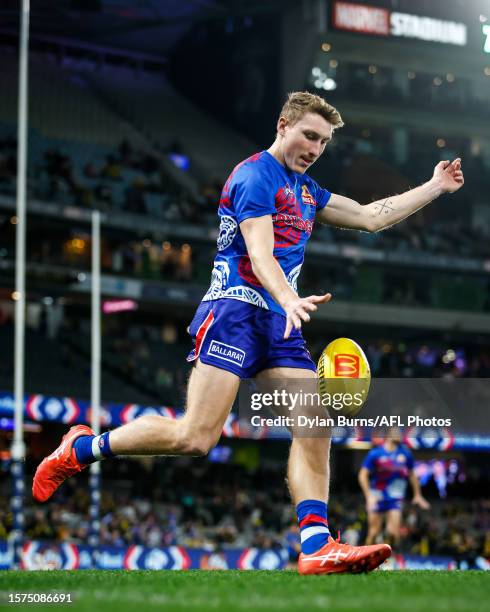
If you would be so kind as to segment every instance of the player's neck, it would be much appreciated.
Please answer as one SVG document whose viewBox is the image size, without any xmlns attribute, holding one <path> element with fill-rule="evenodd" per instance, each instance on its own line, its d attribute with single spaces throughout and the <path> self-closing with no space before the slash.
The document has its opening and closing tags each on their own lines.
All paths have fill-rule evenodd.
<svg viewBox="0 0 490 612">
<path fill-rule="evenodd" d="M 385 449 L 389 452 L 393 452 L 397 447 L 397 445 L 394 441 L 388 440 L 390 441 L 386 441 L 384 444 Z"/>
<path fill-rule="evenodd" d="M 286 163 L 285 162 L 284 157 L 280 143 L 278 139 L 276 139 L 272 145 L 267 150 L 267 152 L 275 158 L 281 165 L 287 169 Z"/>
</svg>

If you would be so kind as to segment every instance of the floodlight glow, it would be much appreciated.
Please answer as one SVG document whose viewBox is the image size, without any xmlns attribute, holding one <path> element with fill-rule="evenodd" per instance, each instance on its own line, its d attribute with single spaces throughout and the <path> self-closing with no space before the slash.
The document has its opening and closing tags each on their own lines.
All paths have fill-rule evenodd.
<svg viewBox="0 0 490 612">
<path fill-rule="evenodd" d="M 337 87 L 337 85 L 334 79 L 330 78 L 328 78 L 324 81 L 323 85 L 323 89 L 330 91 L 335 90 Z"/>
</svg>

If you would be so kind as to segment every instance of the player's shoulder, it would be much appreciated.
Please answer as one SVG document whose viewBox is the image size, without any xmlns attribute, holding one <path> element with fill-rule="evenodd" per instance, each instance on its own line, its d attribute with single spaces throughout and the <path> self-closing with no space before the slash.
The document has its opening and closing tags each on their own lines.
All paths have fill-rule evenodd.
<svg viewBox="0 0 490 612">
<path fill-rule="evenodd" d="M 302 175 L 301 180 L 302 198 L 304 203 L 313 204 L 322 208 L 327 204 L 332 193 L 327 189 L 322 188 L 314 179 L 305 173 Z"/>
<path fill-rule="evenodd" d="M 310 176 L 306 173 L 305 173 L 301 175 L 300 175 L 302 183 L 307 186 L 311 188 L 315 188 L 315 189 L 319 187 L 318 183 Z"/>
<path fill-rule="evenodd" d="M 411 457 L 412 456 L 412 452 L 405 443 L 400 443 L 398 449 L 399 452 L 407 456 L 407 457 Z"/>
<path fill-rule="evenodd" d="M 382 445 L 380 446 L 375 446 L 369 450 L 367 457 L 371 459 L 375 458 L 383 454 L 383 449 Z"/>
<path fill-rule="evenodd" d="M 254 154 L 237 164 L 230 175 L 230 180 L 239 181 L 247 179 L 251 177 L 262 177 L 271 173 L 271 165 L 266 151 L 262 151 Z"/>
</svg>

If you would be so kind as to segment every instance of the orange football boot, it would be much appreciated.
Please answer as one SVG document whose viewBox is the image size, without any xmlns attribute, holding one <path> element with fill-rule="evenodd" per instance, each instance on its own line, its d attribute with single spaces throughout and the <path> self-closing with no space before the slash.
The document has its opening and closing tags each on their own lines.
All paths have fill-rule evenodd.
<svg viewBox="0 0 490 612">
<path fill-rule="evenodd" d="M 311 554 L 307 554 L 301 553 L 299 557 L 298 566 L 299 573 L 303 575 L 341 573 L 359 573 L 372 571 L 390 557 L 392 552 L 390 546 L 386 544 L 381 544 L 365 546 L 352 546 L 344 543 L 340 543 L 340 537 L 334 540 L 331 536 L 325 545 L 317 551 Z"/>
<path fill-rule="evenodd" d="M 63 437 L 61 443 L 57 449 L 43 460 L 38 467 L 34 476 L 32 490 L 33 496 L 36 501 L 41 502 L 47 501 L 63 482 L 71 476 L 81 471 L 87 466 L 78 462 L 73 445 L 76 439 L 82 436 L 90 435 L 94 435 L 93 429 L 85 425 L 78 425 L 71 428 Z"/>
</svg>

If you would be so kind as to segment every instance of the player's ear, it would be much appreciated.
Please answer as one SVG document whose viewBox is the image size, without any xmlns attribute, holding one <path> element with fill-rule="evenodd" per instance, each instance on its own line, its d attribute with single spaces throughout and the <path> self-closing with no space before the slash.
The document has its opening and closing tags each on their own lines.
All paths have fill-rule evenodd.
<svg viewBox="0 0 490 612">
<path fill-rule="evenodd" d="M 286 126 L 288 123 L 287 119 L 285 117 L 281 116 L 278 121 L 277 124 L 277 133 L 282 136 L 286 135 L 285 134 L 285 130 Z"/>
</svg>

